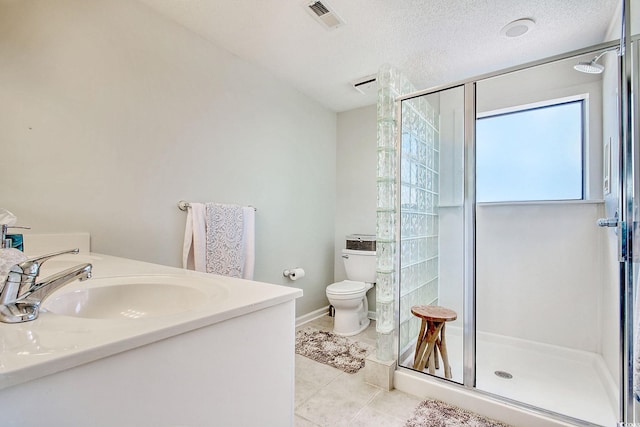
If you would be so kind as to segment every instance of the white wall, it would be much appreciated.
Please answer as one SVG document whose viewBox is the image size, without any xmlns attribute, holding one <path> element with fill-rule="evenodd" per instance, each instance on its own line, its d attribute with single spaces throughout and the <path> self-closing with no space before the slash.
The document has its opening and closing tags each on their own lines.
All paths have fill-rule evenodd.
<svg viewBox="0 0 640 427">
<path fill-rule="evenodd" d="M 477 209 L 477 324 L 479 330 L 594 352 L 601 352 L 601 312 L 600 299 L 604 248 L 601 242 L 601 231 L 595 224 L 597 218 L 602 215 L 602 203 L 552 202 L 554 203 L 494 204 L 479 205 Z M 477 106 L 479 113 L 586 94 L 588 100 L 585 157 L 585 198 L 597 201 L 602 200 L 602 77 L 576 72 L 572 67 L 578 60 L 574 58 L 494 78 L 478 83 Z"/>
<path fill-rule="evenodd" d="M 476 301 L 478 330 L 544 343 L 593 352 L 600 352 L 601 323 L 599 298 L 602 284 L 599 280 L 602 262 L 601 229 L 595 226 L 596 219 L 602 214 L 602 203 L 575 202 L 571 203 L 482 204 L 477 206 Z"/>
<path fill-rule="evenodd" d="M 376 182 L 377 158 L 377 109 L 376 105 L 338 113 L 337 124 L 336 170 L 336 196 L 334 282 L 346 279 L 346 275 L 340 251 L 345 247 L 345 236 L 354 233 L 376 235 L 376 210 L 377 186 Z M 375 290 L 370 290 L 368 294 L 369 304 L 369 311 L 375 311 Z"/>
<path fill-rule="evenodd" d="M 336 115 L 261 69 L 238 58 L 133 1 L 23 0 L 0 3 L 0 118 L 4 166 L 0 171 L 0 206 L 17 213 L 21 224 L 33 226 L 33 232 L 90 231 L 93 251 L 175 266 L 179 266 L 186 213 L 176 209 L 178 200 L 250 204 L 257 207 L 257 249 L 256 280 L 291 285 L 282 275 L 283 268 L 302 266 L 308 276 L 294 284 L 306 293 L 296 306 L 299 315 L 326 305 L 324 289 L 333 280 L 334 244 Z"/>
</svg>

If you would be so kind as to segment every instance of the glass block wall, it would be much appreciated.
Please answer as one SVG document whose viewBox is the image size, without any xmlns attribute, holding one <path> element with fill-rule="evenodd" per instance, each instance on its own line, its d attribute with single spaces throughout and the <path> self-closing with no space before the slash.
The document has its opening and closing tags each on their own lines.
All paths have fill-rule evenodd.
<svg viewBox="0 0 640 427">
<path fill-rule="evenodd" d="M 400 166 L 400 289 L 400 320 L 399 343 L 401 352 L 414 345 L 420 326 L 420 320 L 411 314 L 411 307 L 415 305 L 424 305 L 437 304 L 438 298 L 439 247 L 438 234 L 439 174 L 439 121 L 434 110 L 425 97 L 423 96 L 402 102 Z"/>
<path fill-rule="evenodd" d="M 376 311 L 377 351 L 376 356 L 379 360 L 386 361 L 395 360 L 395 326 L 394 322 L 396 285 L 397 285 L 395 248 L 396 234 L 396 191 L 397 186 L 395 181 L 396 171 L 396 140 L 397 124 L 395 118 L 395 98 L 400 95 L 402 83 L 400 73 L 389 65 L 383 65 L 379 71 L 378 77 L 377 128 L 377 214 L 376 249 L 377 253 L 376 280 Z"/>
<path fill-rule="evenodd" d="M 404 314 L 400 315 L 401 321 L 400 348 L 404 348 L 412 337 L 417 337 L 417 319 L 409 319 L 411 304 L 429 304 L 437 301 L 438 251 L 438 227 L 437 212 L 439 181 L 438 172 L 439 168 L 437 118 L 435 112 L 423 97 L 403 103 L 402 122 L 398 122 L 395 99 L 400 96 L 415 91 L 414 87 L 399 71 L 388 65 L 383 65 L 379 71 L 378 77 L 377 140 L 377 273 L 376 290 L 377 312 L 377 359 L 382 360 L 394 360 L 397 354 L 395 328 L 396 309 L 398 305 L 396 299 L 400 296 Z M 396 210 L 397 191 L 401 191 L 401 202 L 400 213 Z M 398 265 L 396 250 L 400 250 L 401 270 Z M 396 224 L 399 219 L 401 227 L 398 237 Z M 400 166 L 400 183 L 397 182 L 397 170 Z M 398 293 L 398 279 L 402 284 L 402 290 Z"/>
</svg>

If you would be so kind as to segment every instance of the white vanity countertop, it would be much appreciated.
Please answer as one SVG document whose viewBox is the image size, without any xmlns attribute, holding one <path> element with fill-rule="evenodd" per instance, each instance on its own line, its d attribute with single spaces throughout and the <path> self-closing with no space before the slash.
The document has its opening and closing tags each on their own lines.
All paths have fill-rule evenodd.
<svg viewBox="0 0 640 427">
<path fill-rule="evenodd" d="M 108 319 L 86 318 L 56 314 L 42 311 L 37 319 L 31 322 L 12 324 L 0 323 L 0 389 L 28 381 L 199 328 L 296 299 L 302 295 L 301 289 L 208 274 L 98 254 L 67 255 L 52 259 L 43 265 L 40 279 L 58 271 L 86 262 L 93 263 L 93 278 L 83 282 L 76 281 L 61 288 L 44 302 L 44 306 L 58 295 L 92 286 L 92 281 L 104 284 L 109 277 L 121 282 L 125 276 L 160 278 L 170 276 L 171 280 L 200 291 L 205 295 L 206 302 L 184 312 L 153 317 Z"/>
</svg>

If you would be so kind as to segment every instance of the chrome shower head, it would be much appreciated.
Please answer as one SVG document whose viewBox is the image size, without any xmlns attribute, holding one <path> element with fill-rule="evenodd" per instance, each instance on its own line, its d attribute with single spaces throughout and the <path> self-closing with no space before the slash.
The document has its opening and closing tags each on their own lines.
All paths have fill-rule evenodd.
<svg viewBox="0 0 640 427">
<path fill-rule="evenodd" d="M 604 54 L 611 52 L 618 52 L 618 48 L 614 48 L 612 49 L 606 50 L 602 52 L 595 57 L 589 62 L 579 62 L 578 64 L 574 65 L 574 69 L 580 72 L 592 74 L 599 74 L 603 72 L 605 68 L 603 65 L 596 63 Z"/>
<path fill-rule="evenodd" d="M 578 64 L 574 65 L 574 69 L 580 72 L 592 74 L 598 74 L 602 73 L 605 67 L 603 65 L 596 63 L 596 59 L 589 62 L 579 62 Z"/>
</svg>

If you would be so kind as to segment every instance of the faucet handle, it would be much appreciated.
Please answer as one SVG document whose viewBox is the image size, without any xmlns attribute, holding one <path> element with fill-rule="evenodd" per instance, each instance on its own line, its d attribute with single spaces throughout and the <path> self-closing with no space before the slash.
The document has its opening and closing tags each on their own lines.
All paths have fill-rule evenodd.
<svg viewBox="0 0 640 427">
<path fill-rule="evenodd" d="M 30 259 L 18 264 L 14 265 L 10 270 L 5 281 L 4 286 L 0 287 L 0 304 L 5 305 L 15 301 L 28 292 L 32 291 L 36 284 L 35 283 L 43 263 L 52 258 L 66 254 L 79 254 L 79 248 L 56 252 Z"/>
<path fill-rule="evenodd" d="M 37 276 L 40 268 L 42 264 L 50 259 L 61 255 L 70 254 L 79 254 L 79 248 L 69 250 L 65 250 L 44 255 L 34 258 L 29 259 L 17 265 L 22 269 L 22 274 L 32 276 L 30 275 Z"/>
</svg>

